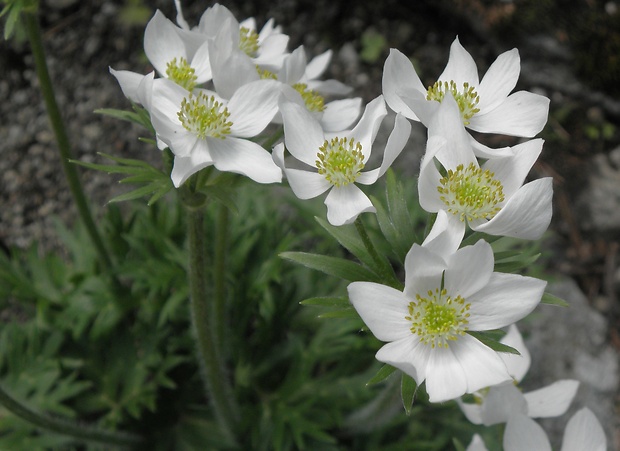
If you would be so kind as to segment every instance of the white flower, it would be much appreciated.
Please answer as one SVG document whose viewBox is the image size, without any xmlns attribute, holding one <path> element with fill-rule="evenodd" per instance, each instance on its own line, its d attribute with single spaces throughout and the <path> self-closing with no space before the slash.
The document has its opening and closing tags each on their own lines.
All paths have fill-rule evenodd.
<svg viewBox="0 0 620 451">
<path fill-rule="evenodd" d="M 392 49 L 385 63 L 383 78 L 383 93 L 390 108 L 414 120 L 419 120 L 427 126 L 448 91 L 457 99 L 462 121 L 467 127 L 473 130 L 486 133 L 495 133 L 525 137 L 532 137 L 542 130 L 547 120 L 549 100 L 543 96 L 524 91 L 520 91 L 509 95 L 516 85 L 520 70 L 520 59 L 517 49 L 505 52 L 496 59 L 480 82 L 476 65 L 473 59 L 456 38 L 451 47 L 448 64 L 435 85 L 425 88 L 408 58 L 397 50 Z"/>
<path fill-rule="evenodd" d="M 593 413 L 587 408 L 581 408 L 569 421 L 565 430 L 561 451 L 607 451 L 607 440 L 602 427 Z M 524 415 L 516 415 L 507 425 L 504 434 L 503 446 L 505 451 L 552 451 L 551 445 L 544 431 L 535 421 Z"/>
<path fill-rule="evenodd" d="M 534 418 L 554 417 L 565 414 L 577 391 L 579 382 L 575 380 L 561 380 L 545 387 L 523 394 L 512 381 L 491 387 L 475 394 L 476 403 L 466 403 L 459 401 L 459 405 L 468 419 L 475 424 L 483 424 L 487 426 L 495 424 L 508 422 L 512 416 L 518 413 Z M 507 354 L 500 354 L 514 382 L 520 382 L 527 372 L 531 361 L 529 353 L 516 326 L 512 325 L 506 335 L 501 342 L 516 349 L 521 355 Z"/>
<path fill-rule="evenodd" d="M 529 277 L 493 272 L 494 261 L 493 252 L 489 244 L 481 240 L 476 245 L 463 247 L 447 258 L 417 244 L 413 245 L 405 260 L 405 287 L 404 292 L 379 284 L 368 282 L 354 282 L 348 286 L 349 299 L 364 322 L 378 339 L 387 343 L 375 354 L 378 360 L 396 367 L 414 378 L 419 385 L 426 380 L 426 389 L 432 402 L 447 401 L 511 379 L 508 369 L 498 353 L 483 344 L 467 332 L 491 330 L 507 326 L 522 318 L 533 310 L 541 299 L 546 282 Z"/>
<path fill-rule="evenodd" d="M 388 140 L 380 167 L 366 172 L 362 172 L 371 154 L 371 149 L 381 122 L 387 113 L 383 98 L 379 96 L 368 104 L 361 119 L 354 129 L 335 135 L 326 135 L 318 122 L 305 107 L 282 98 L 280 102 L 280 110 L 283 118 L 286 147 L 294 157 L 314 169 L 314 171 L 284 167 L 284 147 L 280 144 L 274 148 L 273 159 L 283 170 L 295 195 L 301 199 L 313 198 L 329 190 L 325 203 L 328 209 L 327 218 L 332 225 L 342 225 L 354 221 L 360 213 L 376 211 L 370 200 L 355 184 L 370 185 L 383 175 L 401 151 L 409 138 L 410 125 L 404 117 L 397 116 L 394 128 Z"/>
<path fill-rule="evenodd" d="M 270 154 L 259 145 L 244 138 L 254 137 L 264 129 L 277 110 L 277 97 L 280 89 L 276 82 L 264 80 L 242 86 L 228 101 L 220 97 L 214 92 L 202 89 L 196 89 L 191 93 L 180 86 L 163 79 L 153 81 L 150 112 L 152 123 L 160 140 L 171 149 L 175 156 L 173 170 L 171 176 L 174 184 L 177 188 L 190 176 L 204 167 L 213 165 L 219 170 L 243 174 L 260 183 L 272 183 L 281 181 L 281 170 L 274 164 Z"/>
<path fill-rule="evenodd" d="M 525 178 L 542 150 L 543 139 L 531 140 L 508 149 L 505 156 L 489 159 L 480 166 L 461 123 L 457 105 L 451 96 L 447 95 L 429 125 L 429 136 L 426 153 L 422 161 L 418 183 L 420 205 L 428 212 L 447 211 L 450 229 L 459 237 L 463 237 L 467 223 L 474 230 L 494 235 L 508 236 L 532 240 L 540 238 L 550 223 L 552 212 L 552 178 L 546 177 L 524 184 Z M 434 159 L 439 161 L 447 173 L 443 176 L 436 167 Z"/>
</svg>

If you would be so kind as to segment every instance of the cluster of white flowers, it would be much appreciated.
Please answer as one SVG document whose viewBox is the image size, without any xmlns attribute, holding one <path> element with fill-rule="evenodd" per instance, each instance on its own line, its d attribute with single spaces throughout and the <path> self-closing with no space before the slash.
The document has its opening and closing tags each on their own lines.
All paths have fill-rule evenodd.
<svg viewBox="0 0 620 451">
<path fill-rule="evenodd" d="M 239 22 L 227 8 L 216 4 L 205 11 L 196 27 L 190 29 L 177 2 L 176 25 L 158 11 L 146 26 L 144 50 L 158 76 L 111 70 L 126 96 L 148 110 L 160 149 L 169 148 L 175 157 L 171 177 L 176 188 L 182 185 L 189 177 L 206 167 L 242 174 L 259 183 L 277 183 L 285 176 L 296 197 L 310 199 L 329 191 L 325 200 L 328 221 L 335 226 L 352 223 L 363 212 L 375 212 L 375 206 L 356 184 L 370 185 L 383 175 L 403 150 L 411 134 L 410 120 L 422 122 L 428 129 L 427 146 L 418 181 L 419 202 L 423 209 L 437 216 L 423 244 L 414 244 L 405 259 L 405 291 L 370 282 L 353 282 L 348 286 L 349 299 L 371 332 L 385 344 L 375 357 L 425 384 L 431 402 L 442 402 L 473 393 L 477 404 L 459 403 L 468 419 L 477 424 L 507 423 L 505 446 L 507 450 L 550 449 L 547 438 L 532 418 L 564 414 L 577 389 L 576 381 L 561 381 L 539 391 L 522 394 L 513 384 L 524 376 L 530 359 L 513 324 L 527 315 L 540 303 L 547 283 L 532 277 L 495 272 L 493 247 L 483 239 L 471 246 L 461 246 L 467 230 L 531 240 L 539 239 L 551 221 L 552 178 L 523 182 L 542 150 L 543 139 L 532 139 L 510 148 L 492 149 L 475 140 L 466 130 L 531 138 L 541 131 L 547 120 L 549 99 L 526 91 L 513 92 L 521 66 L 517 49 L 501 54 L 480 81 L 474 60 L 455 38 L 447 66 L 435 84 L 425 89 L 407 56 L 393 49 L 384 66 L 383 93 L 366 105 L 363 112 L 361 98 L 328 101 L 327 96 L 345 96 L 352 90 L 336 80 L 319 80 L 332 57 L 329 51 L 308 62 L 303 47 L 287 52 L 288 37 L 271 20 L 259 31 L 253 18 Z M 390 107 L 396 117 L 378 168 L 366 168 L 379 129 Z M 475 338 L 476 333 L 504 328 L 511 327 L 504 341 L 521 352 L 520 357 L 497 352 Z M 284 139 L 269 152 L 254 141 L 270 123 L 283 124 Z M 566 431 L 570 441 L 596 419 L 587 411 L 578 412 Z M 468 449 L 485 449 L 478 436 Z M 578 449 L 604 449 L 604 434 L 596 435 L 602 445 Z M 286 152 L 301 163 L 291 164 Z"/>
</svg>

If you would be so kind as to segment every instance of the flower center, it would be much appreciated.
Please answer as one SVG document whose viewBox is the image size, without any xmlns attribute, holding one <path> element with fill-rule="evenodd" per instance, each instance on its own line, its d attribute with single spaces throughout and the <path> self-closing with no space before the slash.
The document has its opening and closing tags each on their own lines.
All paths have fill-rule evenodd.
<svg viewBox="0 0 620 451">
<path fill-rule="evenodd" d="M 446 205 L 450 213 L 460 216 L 460 221 L 485 218 L 490 220 L 502 209 L 496 205 L 504 201 L 503 186 L 499 180 L 494 179 L 494 172 L 477 167 L 473 162 L 466 168 L 462 164 L 458 165 L 455 171 L 449 169 L 446 176 L 440 179 L 440 186 L 436 187 L 440 194 L 440 198 Z"/>
<path fill-rule="evenodd" d="M 189 97 L 183 99 L 181 105 L 181 109 L 177 114 L 178 118 L 185 129 L 196 134 L 199 138 L 203 139 L 206 137 L 223 138 L 230 133 L 231 122 L 227 120 L 230 114 L 227 108 L 221 103 L 215 100 L 214 96 L 208 96 L 202 92 L 195 96 L 190 93 Z"/>
<path fill-rule="evenodd" d="M 256 31 L 245 27 L 240 27 L 240 36 L 239 49 L 241 50 L 249 56 L 253 58 L 257 55 L 259 48 L 258 35 Z"/>
<path fill-rule="evenodd" d="M 421 342 L 432 347 L 448 347 L 448 341 L 454 341 L 466 333 L 471 304 L 467 303 L 461 296 L 453 297 L 447 295 L 447 290 L 438 288 L 433 291 L 429 290 L 424 297 L 416 293 L 416 301 L 410 302 L 408 307 L 409 315 L 404 318 L 412 323 L 410 331 L 419 337 Z"/>
<path fill-rule="evenodd" d="M 459 91 L 455 82 L 439 81 L 432 86 L 428 88 L 427 95 L 427 100 L 434 100 L 441 103 L 447 91 L 450 92 L 456 101 L 459 107 L 464 124 L 468 125 L 471 118 L 480 111 L 476 106 L 480 99 L 478 94 L 473 87 L 466 82 L 464 82 L 462 91 Z"/>
<path fill-rule="evenodd" d="M 316 112 L 321 112 L 325 110 L 324 102 L 324 98 L 313 90 L 308 89 L 307 84 L 303 83 L 297 83 L 292 86 L 301 96 L 305 103 L 306 107 L 309 111 Z"/>
<path fill-rule="evenodd" d="M 316 166 L 319 173 L 325 176 L 326 180 L 333 185 L 338 187 L 350 184 L 356 180 L 364 166 L 362 148 L 361 144 L 352 138 L 334 138 L 330 141 L 325 140 L 324 144 L 320 147 L 317 155 Z"/>
<path fill-rule="evenodd" d="M 184 57 L 181 57 L 177 62 L 177 58 L 175 58 L 166 64 L 166 77 L 189 91 L 192 91 L 196 85 L 197 77 L 194 68 L 192 68 Z"/>
<path fill-rule="evenodd" d="M 277 80 L 277 75 L 273 72 L 266 69 L 264 69 L 260 68 L 257 64 L 256 69 L 256 70 L 259 75 L 260 79 L 270 79 Z"/>
</svg>

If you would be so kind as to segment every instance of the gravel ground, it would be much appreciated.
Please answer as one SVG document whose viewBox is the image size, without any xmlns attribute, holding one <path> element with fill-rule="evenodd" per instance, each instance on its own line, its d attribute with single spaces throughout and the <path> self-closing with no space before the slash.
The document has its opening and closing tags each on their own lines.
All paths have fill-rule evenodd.
<svg viewBox="0 0 620 451">
<path fill-rule="evenodd" d="M 416 59 L 424 83 L 439 75 L 447 59 L 450 44 L 457 34 L 477 62 L 482 73 L 500 52 L 518 46 L 522 59 L 522 74 L 518 88 L 541 93 L 551 98 L 552 110 L 548 126 L 542 135 L 548 140 L 542 157 L 533 170 L 534 177 L 555 176 L 555 200 L 554 237 L 548 244 L 552 269 L 568 278 L 568 296 L 579 297 L 581 307 L 603 319 L 583 325 L 586 337 L 593 327 L 602 338 L 593 351 L 585 339 L 574 343 L 587 355 L 600 355 L 613 380 L 601 392 L 607 397 L 606 412 L 597 412 L 605 422 L 609 437 L 617 435 L 616 419 L 620 306 L 616 300 L 620 277 L 616 261 L 620 231 L 620 132 L 620 99 L 580 81 L 575 65 L 575 53 L 559 20 L 539 33 L 517 33 L 513 27 L 496 25 L 520 13 L 521 3 L 481 1 L 359 2 L 345 9 L 344 2 L 321 0 L 258 1 L 225 3 L 239 18 L 255 16 L 260 25 L 270 16 L 291 36 L 289 50 L 303 44 L 309 54 L 316 55 L 331 47 L 336 52 L 328 75 L 352 86 L 367 102 L 379 94 L 382 66 L 389 47 L 395 47 Z M 151 70 L 142 50 L 143 24 L 132 25 L 122 21 L 128 5 L 141 4 L 151 11 L 158 7 L 169 17 L 174 18 L 173 1 L 158 0 L 153 2 L 52 0 L 42 1 L 41 19 L 49 67 L 77 159 L 104 162 L 96 153 L 103 152 L 119 156 L 158 160 L 157 152 L 138 141 L 139 129 L 93 113 L 96 108 L 124 108 L 128 105 L 108 67 L 146 73 Z M 70 225 L 76 216 L 58 158 L 26 42 L 11 42 L 0 49 L 0 156 L 0 241 L 6 246 L 25 247 L 36 240 L 45 249 L 60 249 L 51 219 L 55 217 Z M 109 199 L 121 190 L 106 174 L 90 171 L 82 172 L 85 189 L 96 210 L 101 211 Z M 185 16 L 191 23 L 198 18 L 209 2 L 185 1 Z M 572 374 L 591 385 L 591 372 L 586 358 L 571 366 Z M 375 36 L 383 36 L 386 45 L 374 61 L 363 53 Z M 417 155 L 399 163 L 407 173 L 415 173 Z M 615 2 L 606 2 L 601 14 L 616 15 Z M 499 137 L 491 139 L 498 145 L 513 144 L 517 141 Z M 421 132 L 412 138 L 412 144 L 422 150 Z"/>
</svg>

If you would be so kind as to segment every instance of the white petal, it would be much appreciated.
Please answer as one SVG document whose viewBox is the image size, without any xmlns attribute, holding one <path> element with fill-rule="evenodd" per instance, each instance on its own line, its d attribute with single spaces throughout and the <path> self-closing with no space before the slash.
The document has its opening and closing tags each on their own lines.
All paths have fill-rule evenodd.
<svg viewBox="0 0 620 451">
<path fill-rule="evenodd" d="M 165 17 L 161 11 L 157 10 L 154 16 L 148 23 L 145 30 L 144 43 L 144 49 L 147 57 L 151 63 L 160 74 L 165 77 L 166 75 L 167 64 L 175 58 L 185 58 L 187 57 L 184 43 L 176 31 L 176 27 L 170 20 Z"/>
<path fill-rule="evenodd" d="M 579 385 L 579 381 L 573 380 L 560 380 L 548 386 L 526 393 L 525 397 L 528 407 L 528 416 L 535 418 L 560 416 L 566 412 L 576 393 Z"/>
<path fill-rule="evenodd" d="M 516 325 L 512 324 L 509 328 L 508 333 L 501 339 L 501 343 L 508 345 L 517 350 L 521 354 L 499 353 L 500 356 L 506 365 L 509 373 L 514 380 L 518 382 L 522 380 L 529 369 L 531 362 L 531 356 Z"/>
<path fill-rule="evenodd" d="M 284 130 L 284 137 L 287 148 L 292 155 L 299 160 L 313 167 L 316 167 L 317 154 L 320 147 L 325 143 L 325 138 L 320 125 L 305 108 L 282 98 L 279 105 L 283 120 Z"/>
<path fill-rule="evenodd" d="M 503 53 L 492 63 L 481 81 L 477 90 L 480 100 L 477 106 L 482 114 L 488 110 L 492 110 L 504 101 L 516 85 L 519 76 L 520 68 L 520 58 L 517 48 Z"/>
<path fill-rule="evenodd" d="M 425 154 L 421 162 L 420 173 L 418 179 L 418 192 L 420 205 L 425 211 L 434 213 L 445 208 L 445 203 L 441 200 L 437 189 L 440 185 L 440 181 L 442 177 L 435 165 L 434 157 L 437 153 L 442 152 L 447 143 L 445 139 L 437 136 L 433 136 L 428 140 Z"/>
<path fill-rule="evenodd" d="M 429 396 L 429 402 L 442 402 L 458 398 L 467 392 L 467 381 L 462 367 L 459 361 L 454 354 L 451 346 L 447 348 L 435 348 L 431 351 L 426 370 L 426 390 Z"/>
<path fill-rule="evenodd" d="M 447 266 L 446 262 L 438 255 L 416 243 L 412 247 L 405 257 L 405 295 L 412 299 L 415 299 L 416 294 L 425 293 L 429 290 L 434 290 L 440 287 L 442 277 L 443 273 Z"/>
<path fill-rule="evenodd" d="M 278 76 L 278 80 L 288 85 L 292 85 L 300 81 L 304 75 L 306 70 L 306 55 L 303 46 L 300 46 L 285 58 L 282 68 L 279 72 Z"/>
<path fill-rule="evenodd" d="M 282 34 L 272 34 L 263 41 L 260 45 L 259 54 L 253 61 L 255 64 L 273 71 L 277 71 L 281 68 L 284 61 L 284 57 L 286 56 L 286 50 L 289 40 L 289 36 Z"/>
<path fill-rule="evenodd" d="M 489 283 L 493 272 L 494 262 L 493 250 L 490 245 L 486 241 L 480 240 L 474 245 L 463 247 L 448 259 L 448 267 L 445 272 L 445 288 L 450 296 L 455 296 L 459 295 L 467 300 L 470 296 L 479 291 Z"/>
<path fill-rule="evenodd" d="M 467 451 L 488 451 L 481 437 L 477 434 L 475 434 L 472 439 L 466 450 Z"/>
<path fill-rule="evenodd" d="M 228 103 L 227 107 L 230 113 L 229 119 L 232 123 L 231 132 L 234 136 L 241 137 L 253 137 L 260 133 L 269 123 L 274 116 L 278 109 L 278 100 L 280 93 L 280 83 L 274 80 L 260 80 L 245 85 L 239 88 L 233 95 Z"/>
<path fill-rule="evenodd" d="M 582 408 L 568 422 L 564 435 L 561 451 L 605 451 L 607 448 L 607 442 L 605 434 L 601 425 L 593 413 L 587 408 Z"/>
<path fill-rule="evenodd" d="M 459 363 L 466 383 L 466 391 L 463 393 L 473 393 L 483 388 L 499 384 L 503 382 L 512 380 L 506 367 L 497 352 L 484 345 L 478 340 L 467 334 L 448 344 Z"/>
<path fill-rule="evenodd" d="M 470 135 L 469 138 L 469 142 L 477 158 L 486 159 L 501 157 L 508 157 L 513 155 L 513 151 L 511 147 L 496 148 L 496 149 L 486 146 L 478 142 Z"/>
<path fill-rule="evenodd" d="M 338 226 L 351 223 L 356 219 L 358 215 L 364 212 L 374 212 L 376 211 L 369 198 L 354 184 L 349 184 L 341 187 L 334 186 L 326 197 L 325 202 L 328 209 L 327 216 L 328 221 L 333 225 Z"/>
<path fill-rule="evenodd" d="M 315 91 L 324 96 L 348 96 L 353 90 L 353 88 L 337 80 L 329 79 L 324 81 L 318 80 L 307 80 L 308 88 Z"/>
<path fill-rule="evenodd" d="M 189 157 L 179 157 L 175 156 L 171 174 L 171 178 L 175 187 L 181 186 L 190 176 L 204 168 L 213 164 L 213 162 L 208 151 L 206 152 L 198 152 Z"/>
<path fill-rule="evenodd" d="M 224 24 L 229 23 L 233 25 L 230 28 L 230 38 L 236 37 L 239 40 L 239 23 L 234 16 L 231 11 L 224 6 L 216 3 L 204 12 L 200 19 L 198 28 L 200 32 L 212 38 L 216 36 Z"/>
<path fill-rule="evenodd" d="M 505 428 L 503 443 L 504 451 L 552 451 L 549 441 L 543 429 L 533 420 L 522 414 L 517 414 L 510 418 Z M 580 448 L 580 451 L 584 451 L 588 448 Z"/>
<path fill-rule="evenodd" d="M 426 99 L 426 91 L 422 92 L 413 89 L 405 90 L 404 89 L 396 92 L 401 100 L 409 110 L 401 109 L 400 113 L 411 119 L 420 121 L 424 125 L 428 127 L 433 118 L 440 107 L 440 103 L 434 100 L 430 101 Z M 409 117 L 408 110 L 413 112 L 413 117 Z"/>
<path fill-rule="evenodd" d="M 552 197 L 553 193 L 552 178 L 548 177 L 530 182 L 523 186 L 512 196 L 495 217 L 486 223 L 478 225 L 470 224 L 472 229 L 494 235 L 509 236 L 523 239 L 534 240 L 539 239 L 547 229 L 551 220 L 552 212 Z"/>
<path fill-rule="evenodd" d="M 394 366 L 415 379 L 419 385 L 426 379 L 426 371 L 432 350 L 431 347 L 420 342 L 417 336 L 411 334 L 406 338 L 386 344 L 377 352 L 375 357 L 380 361 Z"/>
<path fill-rule="evenodd" d="M 453 215 L 445 212 L 443 209 L 438 212 L 432 228 L 422 244 L 422 246 L 441 256 L 446 262 L 456 252 L 460 245 L 464 236 L 465 230 L 465 224 Z"/>
<path fill-rule="evenodd" d="M 336 132 L 344 130 L 349 127 L 360 116 L 362 98 L 357 97 L 357 98 L 338 100 L 327 103 L 320 121 L 323 129 L 328 132 Z"/>
<path fill-rule="evenodd" d="M 231 138 L 222 139 L 216 138 L 206 138 L 209 142 L 209 147 L 215 166 L 218 170 L 232 172 L 242 174 L 259 183 L 273 183 L 280 182 L 282 177 L 281 169 L 274 163 L 270 153 L 257 144 L 243 139 Z"/>
<path fill-rule="evenodd" d="M 514 323 L 528 314 L 537 306 L 542 297 L 547 282 L 537 279 L 513 274 L 493 273 L 489 282 L 484 288 L 466 300 L 471 303 L 469 323 L 470 330 L 476 331 L 497 329 Z"/>
<path fill-rule="evenodd" d="M 363 114 L 360 120 L 353 130 L 350 132 L 350 136 L 362 145 L 362 151 L 364 155 L 364 163 L 367 162 L 371 152 L 371 148 L 382 121 L 387 114 L 387 110 L 382 96 L 379 96 L 367 104 Z"/>
<path fill-rule="evenodd" d="M 327 51 L 317 56 L 307 63 L 305 74 L 308 80 L 314 80 L 320 77 L 324 73 L 328 66 L 332 56 L 332 50 L 327 50 Z"/>
<path fill-rule="evenodd" d="M 419 120 L 417 116 L 401 98 L 401 93 L 408 93 L 412 90 L 416 90 L 422 93 L 426 93 L 426 90 L 416 72 L 410 60 L 402 53 L 395 49 L 390 49 L 390 52 L 385 62 L 382 81 L 382 89 L 385 100 L 391 109 L 404 115 L 410 119 Z"/>
<path fill-rule="evenodd" d="M 285 173 L 291 188 L 296 196 L 301 199 L 308 199 L 316 197 L 328 190 L 332 185 L 326 180 L 324 176 L 317 173 L 298 169 L 292 169 L 285 169 Z"/>
<path fill-rule="evenodd" d="M 191 67 L 194 68 L 196 77 L 197 78 L 196 82 L 199 84 L 204 83 L 212 79 L 212 72 L 210 59 L 209 54 L 209 43 L 205 41 L 197 50 L 191 62 Z"/>
<path fill-rule="evenodd" d="M 404 318 L 409 315 L 408 309 L 409 301 L 402 292 L 386 286 L 369 282 L 352 282 L 347 288 L 350 300 L 364 322 L 372 332 L 376 338 L 382 341 L 396 341 L 411 336 L 411 322 Z"/>
<path fill-rule="evenodd" d="M 220 96 L 226 99 L 230 99 L 239 88 L 249 83 L 259 80 L 260 78 L 255 65 L 247 55 L 235 47 L 231 47 L 232 43 L 228 37 L 228 32 L 225 28 L 217 36 L 214 40 L 208 40 L 208 46 L 209 56 L 211 65 L 213 82 L 215 89 Z"/>
<path fill-rule="evenodd" d="M 141 103 L 137 95 L 138 87 L 143 79 L 144 75 L 129 71 L 125 70 L 115 70 L 110 67 L 109 70 L 112 75 L 116 78 L 123 93 L 127 98 L 136 103 Z"/>
<path fill-rule="evenodd" d="M 466 403 L 459 399 L 456 400 L 458 405 L 468 420 L 472 423 L 477 425 L 482 424 L 482 405 L 475 403 Z"/>
<path fill-rule="evenodd" d="M 487 426 L 502 423 L 506 423 L 511 415 L 518 414 L 527 414 L 527 404 L 523 395 L 518 388 L 514 386 L 512 382 L 509 382 L 490 387 L 488 392 L 484 399 L 482 409 L 483 410 L 482 417 L 483 423 Z"/>
<path fill-rule="evenodd" d="M 526 176 L 542 151 L 544 140 L 540 139 L 534 139 L 513 147 L 513 155 L 505 158 L 497 158 L 489 159 L 481 168 L 487 169 L 494 173 L 494 178 L 502 183 L 503 192 L 507 200 L 522 186 Z"/>
<path fill-rule="evenodd" d="M 382 161 L 381 166 L 377 169 L 360 174 L 357 180 L 358 183 L 369 185 L 373 183 L 387 171 L 394 161 L 400 154 L 409 139 L 411 130 L 411 126 L 408 120 L 402 115 L 398 113 L 395 120 L 395 124 L 386 144 Z"/>
<path fill-rule="evenodd" d="M 453 42 L 450 49 L 449 60 L 443 72 L 438 78 L 439 81 L 453 81 L 457 84 L 457 89 L 462 89 L 463 83 L 467 82 L 471 86 L 477 88 L 479 84 L 478 72 L 476 64 L 474 60 L 468 52 L 464 48 L 457 37 Z"/>
<path fill-rule="evenodd" d="M 524 91 L 520 91 L 511 95 L 500 105 L 496 108 L 484 114 L 480 113 L 473 116 L 470 120 L 469 128 L 480 132 L 501 134 L 524 137 L 533 137 L 542 130 L 547 120 L 549 105 L 549 99 L 540 95 Z"/>
</svg>

